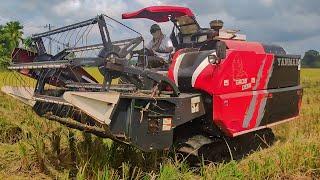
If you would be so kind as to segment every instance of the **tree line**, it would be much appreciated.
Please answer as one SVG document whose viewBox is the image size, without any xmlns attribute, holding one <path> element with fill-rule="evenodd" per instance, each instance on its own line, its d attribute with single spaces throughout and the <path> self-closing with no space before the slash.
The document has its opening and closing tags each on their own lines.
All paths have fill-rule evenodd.
<svg viewBox="0 0 320 180">
<path fill-rule="evenodd" d="M 302 60 L 302 67 L 311 68 L 320 68 L 320 53 L 318 51 L 314 50 L 310 50 L 306 52 L 305 53 Z"/>
</svg>

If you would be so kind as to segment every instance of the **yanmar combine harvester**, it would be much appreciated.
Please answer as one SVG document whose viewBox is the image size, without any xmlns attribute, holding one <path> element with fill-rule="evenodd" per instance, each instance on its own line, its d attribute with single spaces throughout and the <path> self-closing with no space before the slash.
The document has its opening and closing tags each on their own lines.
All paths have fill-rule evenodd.
<svg viewBox="0 0 320 180">
<path fill-rule="evenodd" d="M 170 36 L 175 47 L 171 60 L 167 67 L 157 68 L 147 68 L 148 56 L 145 52 L 135 55 L 131 52 L 139 48 L 144 48 L 144 40 L 141 34 L 132 28 L 106 15 L 100 15 L 88 20 L 42 33 L 32 35 L 30 47 L 26 50 L 17 47 L 12 55 L 12 64 L 7 68 L 12 70 L 12 76 L 5 78 L 9 85 L 2 88 L 3 92 L 16 98 L 31 106 L 37 114 L 71 127 L 119 142 L 132 145 L 144 151 L 175 149 L 182 152 L 209 157 L 213 157 L 224 152 L 228 154 L 250 145 L 258 137 L 262 139 L 273 138 L 271 126 L 292 120 L 298 116 L 303 92 L 300 83 L 300 56 L 287 54 L 282 47 L 246 41 L 245 35 L 238 34 L 237 31 L 223 29 L 223 22 L 219 20 L 211 21 L 210 28 L 201 28 L 190 8 L 171 6 L 154 6 L 121 15 L 123 19 L 147 18 L 156 22 L 173 22 L 173 29 Z M 116 40 L 111 35 L 125 31 L 138 36 Z M 125 30 L 116 29 L 112 23 L 118 25 Z M 229 150 L 221 150 L 221 146 L 228 146 Z M 236 148 L 235 144 L 244 144 Z M 138 59 L 141 64 L 134 63 Z"/>
</svg>

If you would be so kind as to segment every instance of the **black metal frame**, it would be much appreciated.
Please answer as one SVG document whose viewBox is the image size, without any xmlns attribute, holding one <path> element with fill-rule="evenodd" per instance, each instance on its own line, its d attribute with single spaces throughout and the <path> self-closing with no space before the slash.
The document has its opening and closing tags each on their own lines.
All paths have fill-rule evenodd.
<svg viewBox="0 0 320 180">
<path fill-rule="evenodd" d="M 113 74 L 120 74 L 128 76 L 133 75 L 146 78 L 158 84 L 165 84 L 171 87 L 173 91 L 172 95 L 177 97 L 180 93 L 176 85 L 166 77 L 155 72 L 144 68 L 138 67 L 130 66 L 125 56 L 131 52 L 142 42 L 144 47 L 144 41 L 141 34 L 133 29 L 110 17 L 105 15 L 99 15 L 96 17 L 91 19 L 41 33 L 32 35 L 32 39 L 35 43 L 38 54 L 36 61 L 37 62 L 13 64 L 8 68 L 13 70 L 24 69 L 34 69 L 38 71 L 42 74 L 59 69 L 85 66 L 88 67 L 102 67 L 105 69 L 104 78 L 101 91 L 108 91 L 112 80 Z M 91 25 L 96 24 L 98 25 L 101 36 L 102 43 L 79 47 L 68 47 L 53 56 L 47 54 L 42 38 L 47 37 L 52 35 L 87 26 Z M 107 18 L 118 23 L 139 35 L 139 37 L 117 41 L 112 42 L 108 29 L 105 18 Z M 75 58 L 68 60 L 64 59 L 67 55 L 74 52 L 78 52 L 102 48 L 107 52 L 111 52 L 99 57 L 93 57 Z M 35 90 L 35 94 L 42 94 L 46 82 L 45 78 L 38 78 Z M 113 53 L 113 45 L 124 45 L 117 55 Z"/>
</svg>

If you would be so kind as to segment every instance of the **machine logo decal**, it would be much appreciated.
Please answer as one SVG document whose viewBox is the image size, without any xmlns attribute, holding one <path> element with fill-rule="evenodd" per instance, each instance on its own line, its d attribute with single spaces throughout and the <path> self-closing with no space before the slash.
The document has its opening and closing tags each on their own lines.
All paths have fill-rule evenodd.
<svg viewBox="0 0 320 180">
<path fill-rule="evenodd" d="M 292 58 L 282 57 L 284 58 L 279 58 L 277 59 L 278 65 L 279 66 L 299 66 L 300 64 L 300 59 Z"/>
<path fill-rule="evenodd" d="M 241 61 L 243 61 L 239 55 L 238 54 L 233 62 L 232 66 L 233 70 L 233 75 L 234 75 L 233 79 L 240 79 L 248 76 L 244 69 L 243 64 L 243 62 Z"/>
</svg>

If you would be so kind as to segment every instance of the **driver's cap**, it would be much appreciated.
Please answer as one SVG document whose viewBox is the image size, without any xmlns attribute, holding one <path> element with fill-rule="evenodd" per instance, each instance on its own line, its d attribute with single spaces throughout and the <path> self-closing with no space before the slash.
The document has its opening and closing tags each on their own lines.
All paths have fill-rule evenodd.
<svg viewBox="0 0 320 180">
<path fill-rule="evenodd" d="M 150 29 L 150 32 L 151 34 L 159 30 L 161 30 L 160 26 L 157 24 L 153 24 Z"/>
</svg>

